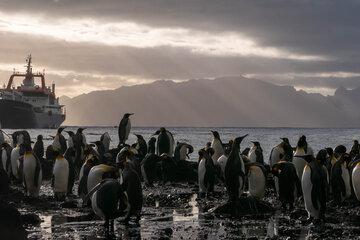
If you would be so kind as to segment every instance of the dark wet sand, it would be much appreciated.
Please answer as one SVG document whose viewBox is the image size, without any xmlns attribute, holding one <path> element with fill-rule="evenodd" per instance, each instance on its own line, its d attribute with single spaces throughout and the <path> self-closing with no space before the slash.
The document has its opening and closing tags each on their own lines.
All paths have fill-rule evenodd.
<svg viewBox="0 0 360 240">
<path fill-rule="evenodd" d="M 226 194 L 221 187 L 216 187 L 216 193 L 211 197 L 201 199 L 197 198 L 197 185 L 182 184 L 157 185 L 151 188 L 144 188 L 144 203 L 142 219 L 139 226 L 133 223 L 126 227 L 121 222 L 115 221 L 115 234 L 114 239 L 203 239 L 360 239 L 360 204 L 354 200 L 345 201 L 342 207 L 328 207 L 326 217 L 326 223 L 319 226 L 314 226 L 306 222 L 307 215 L 302 206 L 298 206 L 294 212 L 282 212 L 278 210 L 273 214 L 253 216 L 247 216 L 237 219 L 220 216 L 216 216 L 212 213 L 213 209 L 226 201 Z M 90 208 L 81 208 L 81 200 L 75 196 L 70 197 L 65 204 L 53 200 L 51 187 L 49 182 L 43 182 L 40 199 L 26 199 L 20 191 L 20 187 L 14 189 L 8 199 L 11 205 L 17 207 L 22 214 L 29 214 L 26 227 L 29 239 L 106 239 L 102 226 L 102 221 L 93 216 Z M 272 190 L 268 190 L 264 199 L 278 209 L 278 203 Z M 32 213 L 40 217 L 40 222 L 36 224 L 36 216 L 32 216 Z"/>
</svg>

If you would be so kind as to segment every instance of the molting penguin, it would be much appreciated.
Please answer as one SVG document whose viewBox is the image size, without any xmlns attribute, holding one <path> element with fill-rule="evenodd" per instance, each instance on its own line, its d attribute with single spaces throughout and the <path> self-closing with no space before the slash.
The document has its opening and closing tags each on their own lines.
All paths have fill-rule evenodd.
<svg viewBox="0 0 360 240">
<path fill-rule="evenodd" d="M 144 158 L 148 151 L 147 143 L 146 142 L 142 135 L 138 134 L 133 134 L 137 137 L 136 148 L 138 151 L 140 158 L 142 159 Z"/>
<path fill-rule="evenodd" d="M 245 170 L 244 163 L 240 155 L 240 145 L 242 141 L 248 134 L 241 137 L 235 139 L 225 167 L 225 182 L 230 201 L 235 201 L 239 198 L 242 193 L 244 188 L 245 176 Z"/>
<path fill-rule="evenodd" d="M 86 204 L 91 197 L 91 205 L 93 210 L 96 215 L 105 220 L 104 226 L 107 234 L 114 232 L 114 219 L 124 215 L 128 212 L 129 208 L 128 198 L 121 185 L 117 180 L 111 179 L 104 179 L 91 190 L 83 200 L 83 204 Z"/>
<path fill-rule="evenodd" d="M 351 196 L 350 174 L 347 165 L 350 161 L 350 155 L 346 153 L 343 153 L 340 158 L 334 165 L 331 172 L 331 187 L 335 202 L 338 204 L 340 203 Z"/>
<path fill-rule="evenodd" d="M 310 219 L 314 218 L 316 220 L 320 219 L 324 219 L 325 215 L 326 203 L 326 197 L 327 181 L 326 172 L 322 166 L 322 164 L 317 161 L 312 155 L 302 155 L 301 158 L 305 159 L 307 163 L 304 168 L 301 181 L 303 196 L 304 196 L 305 208 L 308 213 Z"/>
<path fill-rule="evenodd" d="M 129 117 L 135 113 L 125 113 L 119 124 L 118 131 L 119 141 L 119 145 L 124 144 L 128 138 L 131 128 L 131 122 Z"/>
<path fill-rule="evenodd" d="M 214 191 L 214 186 L 215 180 L 216 170 L 215 166 L 213 162 L 212 155 L 214 154 L 214 150 L 211 148 L 206 149 L 208 150 L 202 149 L 198 152 L 199 156 L 198 175 L 199 189 L 200 195 L 208 194 L 209 193 Z"/>
<path fill-rule="evenodd" d="M 176 148 L 175 147 L 174 158 L 175 162 L 184 161 L 188 158 L 190 158 L 189 155 L 189 154 L 193 153 L 194 149 L 191 145 L 184 142 L 178 142 Z"/>
<path fill-rule="evenodd" d="M 309 147 L 305 137 L 303 134 L 298 141 L 296 149 L 294 155 L 293 159 L 293 163 L 296 169 L 299 179 L 302 179 L 302 176 L 304 168 L 306 164 L 306 162 L 302 156 L 309 155 L 313 155 L 313 150 Z"/>
<path fill-rule="evenodd" d="M 224 155 L 224 148 L 221 140 L 220 137 L 219 133 L 216 131 L 211 131 L 213 135 L 213 138 L 211 144 L 211 149 L 212 147 L 214 151 L 214 155 L 213 153 L 212 158 L 215 166 L 217 164 L 217 160 L 223 155 Z"/>
<path fill-rule="evenodd" d="M 296 170 L 292 162 L 285 161 L 281 161 L 274 164 L 271 169 L 273 174 L 277 180 L 278 185 L 277 187 L 277 191 L 279 199 L 284 210 L 289 206 L 289 208 L 291 211 L 294 207 L 294 203 L 296 198 L 302 196 L 301 182 L 297 175 Z"/>
<path fill-rule="evenodd" d="M 68 162 L 63 156 L 60 152 L 57 152 L 54 166 L 53 170 L 52 183 L 55 199 L 62 200 L 64 200 L 68 192 L 69 172 L 69 164 Z"/>
<path fill-rule="evenodd" d="M 266 186 L 266 177 L 265 173 L 266 171 L 263 165 L 259 163 L 255 162 L 257 163 L 251 163 L 246 166 L 248 170 L 247 172 L 248 185 L 249 195 L 256 198 L 261 199 L 264 197 Z"/>
<path fill-rule="evenodd" d="M 151 137 L 149 141 L 148 142 L 148 153 L 152 153 L 155 154 L 156 150 L 156 139 L 155 137 Z"/>
<path fill-rule="evenodd" d="M 106 132 L 102 134 L 100 138 L 100 140 L 102 143 L 104 147 L 105 152 L 108 152 L 110 149 L 110 144 L 111 140 L 110 136 L 108 132 Z"/>
<path fill-rule="evenodd" d="M 252 146 L 248 154 L 248 160 L 249 158 L 250 162 L 255 163 L 255 162 L 260 164 L 263 165 L 264 165 L 263 152 L 262 148 L 261 147 L 259 142 L 255 141 L 254 141 Z"/>
<path fill-rule="evenodd" d="M 174 139 L 172 133 L 167 130 L 163 127 L 162 127 L 157 131 L 156 131 L 154 135 L 158 135 L 157 142 L 157 147 L 156 151 L 159 156 L 163 154 L 163 153 L 167 154 L 172 157 L 174 152 L 174 143 L 175 145 Z"/>
<path fill-rule="evenodd" d="M 42 180 L 42 173 L 41 164 L 40 162 L 33 153 L 30 145 L 28 145 L 22 144 L 22 148 L 23 146 L 25 152 L 23 156 L 22 166 L 22 170 L 23 178 L 23 182 L 27 196 L 36 197 L 38 197 L 41 184 Z"/>
</svg>

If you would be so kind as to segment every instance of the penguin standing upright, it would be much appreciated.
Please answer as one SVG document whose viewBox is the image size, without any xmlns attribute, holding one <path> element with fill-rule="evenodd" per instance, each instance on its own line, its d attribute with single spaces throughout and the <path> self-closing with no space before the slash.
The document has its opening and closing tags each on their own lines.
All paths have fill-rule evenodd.
<svg viewBox="0 0 360 240">
<path fill-rule="evenodd" d="M 294 207 L 295 199 L 303 194 L 302 193 L 301 184 L 301 180 L 299 179 L 294 166 L 293 163 L 286 161 L 280 161 L 273 165 L 271 170 L 276 179 L 278 184 L 277 189 L 278 196 L 281 203 L 282 209 L 286 210 L 288 206 L 291 211 Z"/>
<path fill-rule="evenodd" d="M 228 144 L 226 144 L 226 146 L 224 150 L 224 154 L 218 158 L 217 162 L 217 166 L 219 167 L 220 174 L 219 174 L 223 181 L 225 178 L 225 168 L 228 157 L 231 151 L 232 146 L 233 142 L 233 140 L 230 140 Z"/>
<path fill-rule="evenodd" d="M 255 197 L 259 199 L 263 198 L 265 194 L 266 182 L 266 171 L 264 165 L 256 162 L 251 163 L 251 162 L 245 165 L 246 169 L 246 174 L 248 182 L 248 188 L 249 194 L 251 197 Z"/>
<path fill-rule="evenodd" d="M 215 166 L 213 162 L 212 155 L 214 154 L 214 150 L 211 148 L 207 148 L 209 149 L 200 149 L 198 153 L 199 155 L 198 175 L 199 189 L 200 195 L 207 194 L 214 191 L 214 186 L 215 180 L 216 170 Z"/>
<path fill-rule="evenodd" d="M 146 142 L 142 135 L 138 134 L 133 134 L 137 137 L 136 148 L 138 151 L 139 155 L 142 161 L 143 157 L 144 158 L 148 151 L 147 143 Z"/>
<path fill-rule="evenodd" d="M 37 138 L 37 140 L 35 144 L 34 145 L 33 149 L 34 153 L 38 159 L 42 162 L 42 160 L 44 156 L 44 148 L 43 137 L 42 135 L 38 135 Z"/>
<path fill-rule="evenodd" d="M 357 157 L 359 157 L 360 153 L 360 145 L 358 141 L 359 140 L 354 140 L 354 142 L 349 154 L 350 154 L 352 160 L 353 159 Z"/>
<path fill-rule="evenodd" d="M 66 127 L 59 127 L 53 141 L 52 145 L 54 150 L 60 151 L 61 154 L 64 154 L 67 148 L 67 145 L 65 137 L 62 134 L 62 133 L 65 128 Z"/>
<path fill-rule="evenodd" d="M 119 145 L 125 144 L 125 143 L 129 136 L 131 128 L 131 122 L 129 117 L 135 113 L 125 113 L 119 124 L 118 131 L 119 141 Z"/>
<path fill-rule="evenodd" d="M 331 172 L 331 187 L 335 202 L 338 204 L 344 201 L 345 199 L 350 197 L 351 195 L 350 174 L 347 166 L 350 161 L 350 155 L 346 153 L 343 153 L 340 158 L 334 165 Z"/>
<path fill-rule="evenodd" d="M 252 146 L 248 154 L 248 160 L 249 158 L 250 162 L 255 163 L 255 162 L 260 164 L 263 165 L 264 165 L 263 152 L 262 148 L 261 147 L 259 142 L 255 141 L 254 141 Z"/>
<path fill-rule="evenodd" d="M 352 184 L 354 192 L 355 195 L 358 201 L 360 201 L 360 162 L 358 162 L 355 166 L 352 172 Z"/>
<path fill-rule="evenodd" d="M 293 159 L 293 163 L 296 169 L 299 179 L 302 179 L 302 176 L 304 168 L 306 164 L 306 161 L 301 156 L 309 155 L 313 155 L 314 154 L 312 149 L 309 147 L 305 137 L 304 135 L 299 138 L 296 149 L 294 155 Z"/>
<path fill-rule="evenodd" d="M 326 172 L 320 163 L 315 159 L 313 155 L 304 155 L 300 156 L 294 155 L 294 156 L 303 158 L 307 162 L 304 168 L 301 181 L 303 196 L 304 198 L 305 208 L 308 213 L 309 219 L 323 220 L 325 216 L 326 204 L 326 197 L 327 181 Z"/>
<path fill-rule="evenodd" d="M 1 164 L 3 169 L 7 174 L 10 179 L 12 173 L 11 162 L 11 157 L 12 147 L 7 142 L 3 142 L 0 146 L 0 154 Z"/>
<path fill-rule="evenodd" d="M 151 137 L 149 141 L 148 142 L 148 153 L 152 153 L 155 154 L 156 150 L 156 139 L 155 137 Z"/>
<path fill-rule="evenodd" d="M 110 144 L 111 140 L 110 136 L 108 132 L 105 132 L 105 133 L 101 135 L 100 140 L 102 143 L 104 147 L 105 152 L 108 152 L 110 149 Z"/>
<path fill-rule="evenodd" d="M 82 132 L 86 129 L 84 128 L 78 128 L 76 133 L 74 134 L 70 131 L 68 132 L 70 137 L 72 138 L 75 151 L 75 169 L 79 170 L 81 167 L 83 163 L 84 157 L 84 149 L 86 145 L 86 141 L 85 136 Z"/>
<path fill-rule="evenodd" d="M 213 153 L 212 158 L 215 166 L 217 164 L 217 160 L 224 154 L 224 149 L 222 141 L 221 141 L 219 133 L 216 131 L 211 131 L 213 135 L 213 138 L 211 144 L 211 149 L 212 147 L 214 151 L 214 155 Z"/>
<path fill-rule="evenodd" d="M 57 152 L 54 166 L 53 170 L 52 183 L 53 190 L 55 198 L 59 200 L 64 200 L 68 192 L 69 172 L 69 164 L 68 162 L 63 156 L 60 152 Z"/>
<path fill-rule="evenodd" d="M 174 150 L 174 139 L 172 133 L 167 130 L 163 127 L 162 127 L 157 131 L 156 131 L 154 135 L 158 135 L 156 151 L 159 156 L 165 153 L 171 157 L 173 156 Z"/>
<path fill-rule="evenodd" d="M 244 163 L 240 155 L 240 145 L 242 141 L 248 134 L 241 137 L 236 138 L 233 143 L 232 148 L 226 163 L 225 170 L 225 183 L 229 198 L 230 201 L 235 201 L 239 198 L 242 193 L 244 188 L 245 178 L 245 168 Z"/>
<path fill-rule="evenodd" d="M 128 198 L 123 189 L 122 185 L 117 180 L 111 179 L 104 179 L 93 188 L 86 196 L 83 200 L 83 205 L 87 203 L 90 198 L 91 200 L 91 205 L 93 210 L 96 215 L 105 220 L 105 226 L 107 234 L 114 232 L 114 219 L 124 215 L 129 211 L 129 205 Z"/>
<path fill-rule="evenodd" d="M 133 215 L 136 217 L 135 221 L 137 222 L 140 220 L 142 208 L 143 200 L 142 188 L 141 184 L 140 177 L 135 169 L 133 169 L 133 165 L 127 160 L 126 152 L 125 154 L 121 155 L 119 159 L 118 158 L 120 168 L 122 169 L 122 174 L 123 182 L 122 186 L 128 197 L 129 206 L 129 210 L 126 215 L 124 221 L 127 223 Z"/>
<path fill-rule="evenodd" d="M 78 192 L 78 196 L 81 197 L 85 196 L 88 192 L 87 187 L 87 182 L 89 173 L 92 168 L 93 167 L 97 165 L 97 160 L 95 156 L 88 156 L 85 161 L 80 170 L 79 177 Z"/>
<path fill-rule="evenodd" d="M 40 161 L 36 157 L 33 152 L 30 145 L 24 144 L 22 144 L 22 148 L 23 146 L 25 152 L 23 156 L 22 167 L 19 168 L 22 168 L 23 182 L 27 196 L 36 197 L 38 197 L 41 184 L 42 180 L 42 172 L 41 165 Z"/>
</svg>

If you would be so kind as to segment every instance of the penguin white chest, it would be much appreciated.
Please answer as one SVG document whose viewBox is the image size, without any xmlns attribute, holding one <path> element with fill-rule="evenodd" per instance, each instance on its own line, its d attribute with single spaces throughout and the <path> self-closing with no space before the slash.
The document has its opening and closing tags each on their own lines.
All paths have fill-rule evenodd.
<svg viewBox="0 0 360 240">
<path fill-rule="evenodd" d="M 342 177 L 345 184 L 346 195 L 341 197 L 343 197 L 343 199 L 341 200 L 343 200 L 350 197 L 351 195 L 350 177 L 350 175 L 349 171 L 346 166 L 346 163 L 343 163 L 341 167 L 342 173 Z"/>
<path fill-rule="evenodd" d="M 360 200 L 360 163 L 358 163 L 353 170 L 352 175 L 352 180 L 354 192 L 359 202 Z"/>
<path fill-rule="evenodd" d="M 223 177 L 225 177 L 225 169 L 228 157 L 225 155 L 223 155 L 219 157 L 217 161 L 217 163 L 220 167 L 221 171 Z"/>
<path fill-rule="evenodd" d="M 180 160 L 186 160 L 187 154 L 188 151 L 186 146 L 184 144 L 180 149 Z"/>
<path fill-rule="evenodd" d="M 212 141 L 211 146 L 214 150 L 214 153 L 212 157 L 214 164 L 216 164 L 218 159 L 224 154 L 224 150 L 222 144 L 219 140 L 220 139 L 214 138 Z"/>
<path fill-rule="evenodd" d="M 319 210 L 314 207 L 312 200 L 312 192 L 313 184 L 311 180 L 311 169 L 310 167 L 306 165 L 303 172 L 301 182 L 303 194 L 304 198 L 305 208 L 308 213 L 308 215 L 313 217 L 315 218 L 319 218 Z"/>
<path fill-rule="evenodd" d="M 205 162 L 206 160 L 203 158 L 202 158 L 199 163 L 198 168 L 198 175 L 199 189 L 200 193 L 204 193 L 206 192 L 205 181 L 205 179 L 204 181 L 206 171 Z"/>
<path fill-rule="evenodd" d="M 251 148 L 248 154 L 248 159 L 251 160 L 249 161 L 253 163 L 256 162 L 256 147 L 254 146 L 252 147 Z"/>
<path fill-rule="evenodd" d="M 57 159 L 56 159 L 53 170 L 54 185 L 53 188 L 54 193 L 66 193 L 67 191 L 68 184 L 69 170 L 69 165 L 67 161 L 63 158 L 59 158 Z"/>
<path fill-rule="evenodd" d="M 12 149 L 11 156 L 11 165 L 12 173 L 17 179 L 19 178 L 18 173 L 18 160 L 20 156 L 20 148 L 21 147 L 17 146 L 16 147 Z"/>
<path fill-rule="evenodd" d="M 280 156 L 284 156 L 284 151 L 282 147 L 281 146 L 277 146 L 273 148 L 270 155 L 270 160 L 269 162 L 271 167 L 276 163 L 280 161 L 281 159 L 282 161 L 282 157 Z"/>
<path fill-rule="evenodd" d="M 26 188 L 26 192 L 28 196 L 38 197 L 40 188 L 42 177 L 41 167 L 36 165 L 38 164 L 36 159 L 33 154 L 26 153 L 24 156 L 23 163 L 23 171 L 24 185 Z M 37 182 L 35 182 L 36 180 L 37 178 Z M 35 175 L 38 174 L 38 176 Z M 37 170 L 38 167 L 38 172 Z"/>
<path fill-rule="evenodd" d="M 256 166 L 251 166 L 249 170 L 248 178 L 249 184 L 249 195 L 257 198 L 262 199 L 264 196 L 266 184 L 266 180 L 263 172 L 260 167 Z"/>
<path fill-rule="evenodd" d="M 297 149 L 295 153 L 294 152 L 293 163 L 294 165 L 299 179 L 302 179 L 302 177 L 305 165 L 306 165 L 306 161 L 303 158 L 299 157 L 295 157 L 298 156 L 304 156 L 306 154 L 304 150 L 302 149 Z"/>
</svg>

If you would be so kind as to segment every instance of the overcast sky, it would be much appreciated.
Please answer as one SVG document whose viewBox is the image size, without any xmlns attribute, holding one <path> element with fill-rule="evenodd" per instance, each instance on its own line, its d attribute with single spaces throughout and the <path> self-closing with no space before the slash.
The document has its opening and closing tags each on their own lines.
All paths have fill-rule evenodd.
<svg viewBox="0 0 360 240">
<path fill-rule="evenodd" d="M 240 75 L 261 79 L 284 85 L 292 85 L 310 92 L 319 92 L 323 94 L 331 94 L 341 85 L 347 88 L 360 87 L 360 1 L 308 0 L 243 0 L 133 0 L 129 1 L 111 0 L 0 0 L 0 70 L 1 84 L 6 82 L 13 68 L 22 69 L 26 55 L 32 52 L 34 65 L 34 69 L 42 71 L 45 67 L 48 81 L 57 83 L 58 95 L 74 96 L 98 89 L 111 89 L 123 86 L 149 82 L 160 79 L 184 80 L 194 78 L 212 78 L 221 76 Z"/>
</svg>

